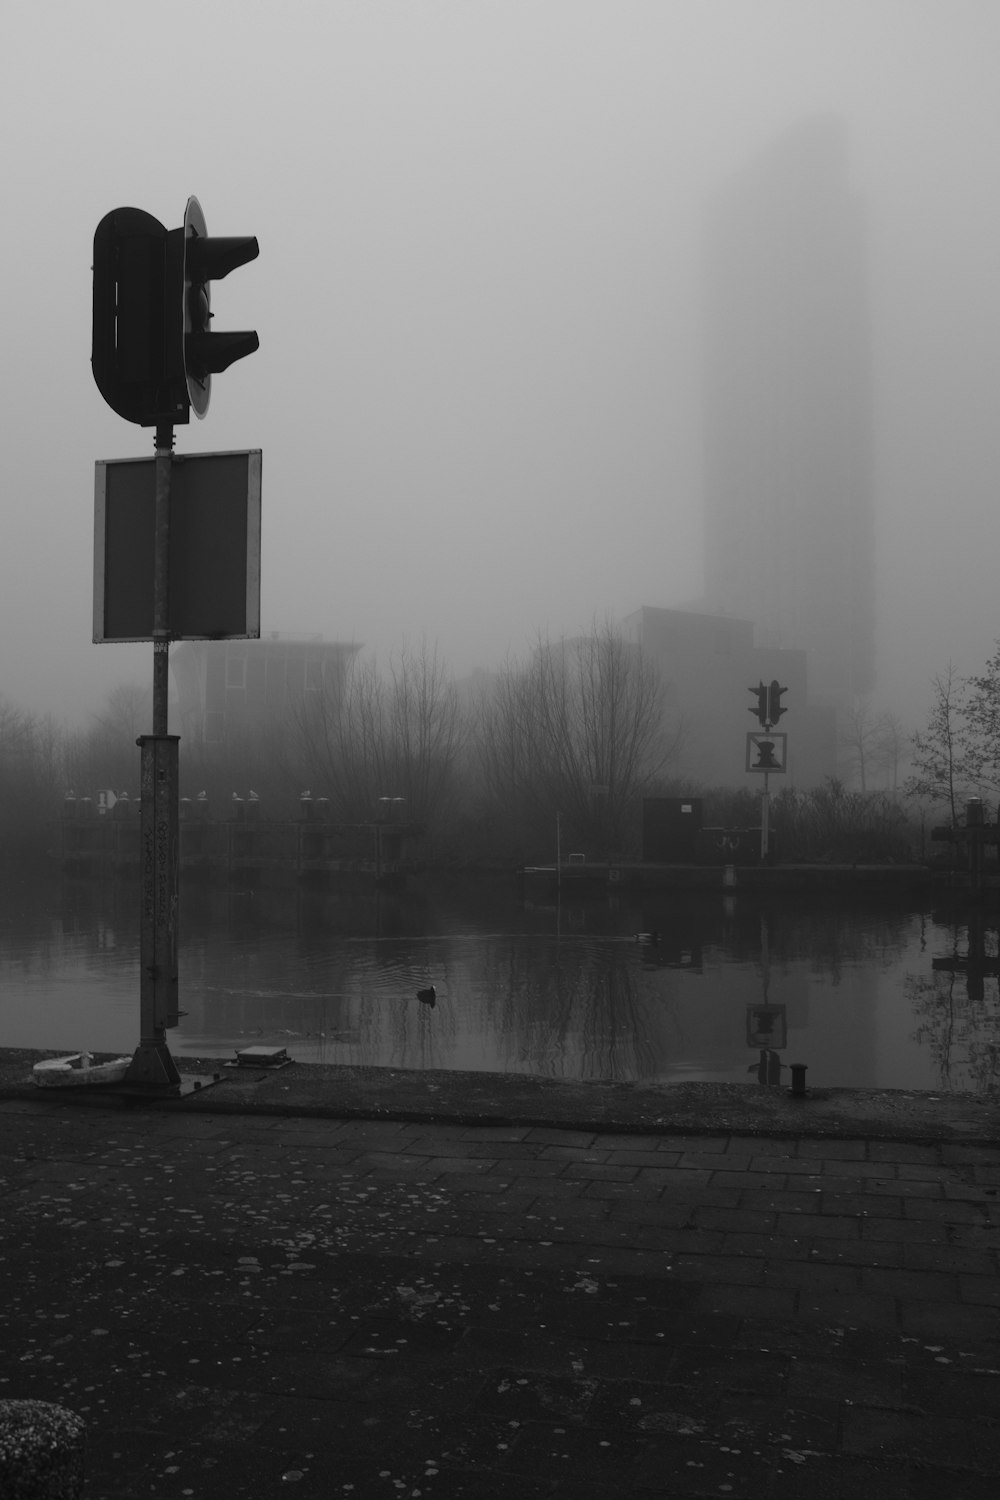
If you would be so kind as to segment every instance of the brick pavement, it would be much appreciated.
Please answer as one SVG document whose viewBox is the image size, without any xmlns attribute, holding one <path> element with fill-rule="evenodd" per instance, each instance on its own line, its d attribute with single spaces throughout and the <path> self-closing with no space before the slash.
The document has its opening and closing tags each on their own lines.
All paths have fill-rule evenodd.
<svg viewBox="0 0 1000 1500">
<path fill-rule="evenodd" d="M 0 1396 L 61 1401 L 89 1424 L 88 1500 L 141 1497 L 467 1497 L 471 1500 L 684 1496 L 992 1498 L 1000 1480 L 1000 1147 L 878 1140 L 654 1135 L 504 1125 L 480 1126 L 138 1110 L 14 1099 L 0 1103 Z"/>
</svg>

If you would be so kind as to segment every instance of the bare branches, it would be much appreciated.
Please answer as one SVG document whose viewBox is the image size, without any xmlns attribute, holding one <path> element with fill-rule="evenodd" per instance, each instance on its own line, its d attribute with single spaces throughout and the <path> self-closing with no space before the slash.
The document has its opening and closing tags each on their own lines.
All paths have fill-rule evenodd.
<svg viewBox="0 0 1000 1500">
<path fill-rule="evenodd" d="M 370 818 L 380 796 L 405 798 L 407 819 L 424 822 L 440 816 L 452 792 L 466 731 L 455 686 L 436 650 L 424 646 L 416 653 L 404 646 L 381 673 L 375 658 L 355 659 L 344 681 L 326 683 L 301 710 L 296 719 L 302 776 L 324 787 L 335 816 L 346 821 Z"/>
<path fill-rule="evenodd" d="M 586 637 L 554 644 L 541 637 L 528 663 L 508 662 L 481 708 L 479 735 L 480 766 L 488 794 L 529 825 L 563 813 L 570 831 L 597 851 L 606 852 L 622 845 L 627 817 L 643 787 L 661 770 L 667 756 L 662 739 L 663 692 L 658 674 L 636 646 L 605 621 Z"/>
<path fill-rule="evenodd" d="M 970 762 L 968 735 L 966 687 L 950 661 L 944 672 L 933 678 L 934 701 L 926 730 L 914 734 L 911 738 L 913 772 L 904 783 L 904 794 L 909 797 L 946 802 L 949 807 L 951 826 L 958 826 L 958 798 L 967 793 L 975 779 Z"/>
</svg>

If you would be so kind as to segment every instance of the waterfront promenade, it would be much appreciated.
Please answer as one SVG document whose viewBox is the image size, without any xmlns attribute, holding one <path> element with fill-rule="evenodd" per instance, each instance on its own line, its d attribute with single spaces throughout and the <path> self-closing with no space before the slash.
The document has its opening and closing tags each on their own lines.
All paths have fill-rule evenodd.
<svg viewBox="0 0 1000 1500">
<path fill-rule="evenodd" d="M 718 1496 L 992 1500 L 1000 1485 L 1000 1109 L 978 1099 L 827 1091 L 794 1101 L 781 1089 L 699 1086 L 659 1090 L 452 1075 L 292 1066 L 268 1075 L 241 1072 L 170 1104 L 53 1097 L 30 1084 L 30 1054 L 0 1053 L 0 1398 L 53 1400 L 80 1414 L 88 1426 L 88 1498 L 410 1497 L 515 1500 Z M 214 1065 L 181 1062 L 208 1083 Z"/>
</svg>

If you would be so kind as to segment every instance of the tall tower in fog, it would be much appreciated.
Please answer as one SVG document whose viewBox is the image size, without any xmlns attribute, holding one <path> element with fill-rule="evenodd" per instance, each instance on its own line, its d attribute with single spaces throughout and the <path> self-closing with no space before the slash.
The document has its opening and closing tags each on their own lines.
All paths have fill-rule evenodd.
<svg viewBox="0 0 1000 1500">
<path fill-rule="evenodd" d="M 727 185 L 710 210 L 705 247 L 705 592 L 710 607 L 755 621 L 758 645 L 803 648 L 808 652 L 810 698 L 836 706 L 872 689 L 874 670 L 874 556 L 870 334 L 863 204 L 849 183 L 846 132 L 838 120 L 822 117 L 805 121 L 788 131 Z"/>
</svg>

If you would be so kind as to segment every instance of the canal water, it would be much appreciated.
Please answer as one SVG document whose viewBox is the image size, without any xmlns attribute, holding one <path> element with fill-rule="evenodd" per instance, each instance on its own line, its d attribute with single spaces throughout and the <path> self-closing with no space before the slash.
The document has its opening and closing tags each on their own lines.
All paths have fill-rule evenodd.
<svg viewBox="0 0 1000 1500">
<path fill-rule="evenodd" d="M 362 878 L 324 891 L 235 891 L 184 885 L 180 921 L 180 1025 L 167 1034 L 172 1054 L 232 1057 L 241 1046 L 282 1046 L 298 1061 L 534 1074 L 576 1080 L 790 1082 L 789 1063 L 805 1063 L 809 1085 L 983 1092 L 997 1088 L 1000 1069 L 997 913 L 893 900 L 674 893 L 529 904 L 511 879 L 417 880 L 401 893 L 379 893 Z M 139 1038 L 138 894 L 134 886 L 66 881 L 8 885 L 0 891 L 0 1046 L 131 1052 Z M 434 1006 L 417 999 L 433 985 Z"/>
</svg>

